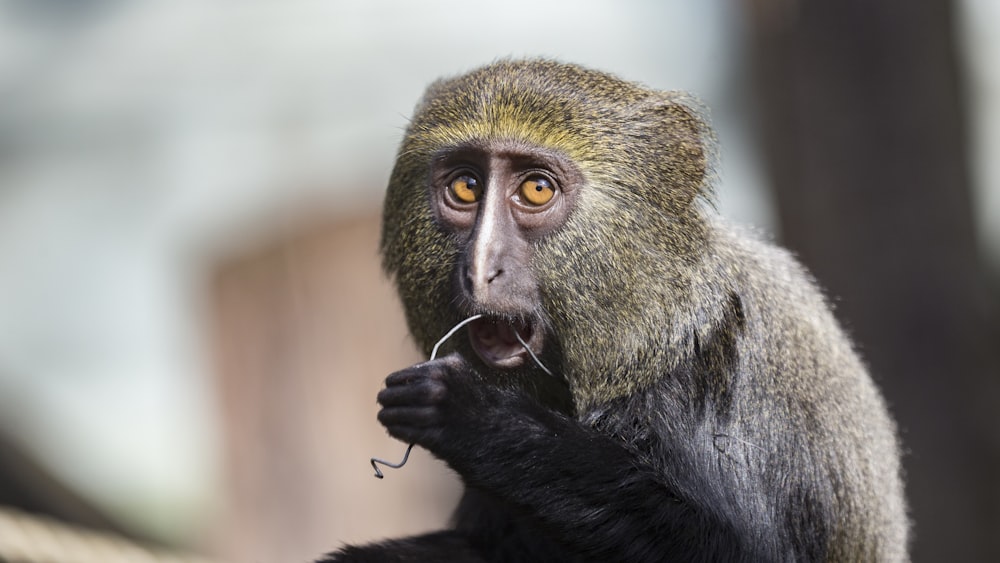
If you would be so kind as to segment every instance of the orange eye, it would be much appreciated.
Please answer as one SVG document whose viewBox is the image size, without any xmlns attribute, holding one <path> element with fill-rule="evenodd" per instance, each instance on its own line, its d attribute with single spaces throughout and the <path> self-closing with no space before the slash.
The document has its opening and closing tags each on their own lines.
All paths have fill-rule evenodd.
<svg viewBox="0 0 1000 563">
<path fill-rule="evenodd" d="M 533 177 L 523 182 L 520 186 L 520 195 L 523 200 L 534 206 L 540 206 L 549 202 L 555 194 L 555 190 L 550 181 L 542 177 Z"/>
<path fill-rule="evenodd" d="M 478 181 L 474 177 L 467 175 L 462 175 L 452 180 L 449 185 L 449 189 L 454 197 L 459 201 L 465 203 L 474 203 L 480 199 L 482 191 Z"/>
</svg>

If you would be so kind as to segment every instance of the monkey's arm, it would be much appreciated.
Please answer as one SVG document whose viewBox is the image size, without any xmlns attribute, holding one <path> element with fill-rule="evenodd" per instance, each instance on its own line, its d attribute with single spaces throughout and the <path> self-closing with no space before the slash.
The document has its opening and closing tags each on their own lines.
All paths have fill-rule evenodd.
<svg viewBox="0 0 1000 563">
<path fill-rule="evenodd" d="M 432 561 L 442 563 L 485 563 L 484 559 L 470 545 L 466 537 L 455 531 L 442 531 L 401 539 L 391 540 L 365 546 L 347 546 L 316 561 L 316 563 L 384 563 L 423 561 Z"/>
<path fill-rule="evenodd" d="M 681 466 L 658 472 L 639 461 L 624 445 L 552 410 L 546 409 L 524 394 L 477 383 L 462 358 L 451 356 L 402 370 L 387 378 L 387 387 L 379 395 L 379 419 L 394 437 L 422 445 L 447 463 L 461 475 L 468 486 L 488 492 L 537 516 L 552 537 L 577 554 L 638 561 L 664 558 L 730 560 L 746 559 L 753 548 L 740 523 L 710 510 L 721 492 L 688 486 L 682 495 L 663 479 Z"/>
</svg>

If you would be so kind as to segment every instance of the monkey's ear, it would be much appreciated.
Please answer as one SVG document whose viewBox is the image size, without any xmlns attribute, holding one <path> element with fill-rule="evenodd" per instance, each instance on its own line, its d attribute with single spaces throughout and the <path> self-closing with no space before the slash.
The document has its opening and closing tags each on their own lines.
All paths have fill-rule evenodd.
<svg viewBox="0 0 1000 563">
<path fill-rule="evenodd" d="M 690 207 L 693 199 L 699 196 L 711 198 L 710 175 L 715 145 L 714 136 L 705 118 L 705 113 L 698 102 L 685 94 L 677 92 L 658 92 L 645 106 L 643 120 L 650 129 L 649 133 L 657 142 L 651 144 L 651 159 L 660 184 L 670 186 L 669 201 L 664 202 L 673 212 L 681 212 Z"/>
</svg>

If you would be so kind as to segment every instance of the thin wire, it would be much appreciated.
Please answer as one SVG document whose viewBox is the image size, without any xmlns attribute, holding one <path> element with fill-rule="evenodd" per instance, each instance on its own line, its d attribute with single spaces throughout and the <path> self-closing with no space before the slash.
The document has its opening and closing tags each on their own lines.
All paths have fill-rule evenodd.
<svg viewBox="0 0 1000 563">
<path fill-rule="evenodd" d="M 371 457 L 371 464 L 375 471 L 375 478 L 383 479 L 384 475 L 377 465 L 380 464 L 395 469 L 401 468 L 407 461 L 414 444 L 410 443 L 407 448 L 402 459 L 399 463 L 393 463 L 382 459 Z M 457 332 L 460 328 L 473 321 L 482 317 L 482 314 L 476 314 L 460 322 L 441 338 L 433 348 L 429 360 L 430 361 L 435 359 L 439 348 L 443 343 Z"/>
<path fill-rule="evenodd" d="M 439 347 L 462 327 L 471 322 L 482 317 L 482 314 L 476 314 L 460 322 L 441 338 L 433 348 L 430 356 L 430 360 L 434 360 L 436 356 Z"/>
<path fill-rule="evenodd" d="M 530 356 L 541 369 L 550 376 L 554 376 L 552 372 L 543 365 L 534 353 L 528 346 L 517 331 L 518 330 L 514 330 L 515 337 L 525 350 L 527 351 Z"/>
<path fill-rule="evenodd" d="M 410 443 L 407 448 L 402 459 L 399 463 L 392 463 L 382 459 L 371 457 L 371 464 L 375 471 L 375 477 L 381 479 L 385 476 L 376 464 L 381 464 L 390 468 L 397 469 L 402 467 L 407 461 L 414 444 Z"/>
</svg>

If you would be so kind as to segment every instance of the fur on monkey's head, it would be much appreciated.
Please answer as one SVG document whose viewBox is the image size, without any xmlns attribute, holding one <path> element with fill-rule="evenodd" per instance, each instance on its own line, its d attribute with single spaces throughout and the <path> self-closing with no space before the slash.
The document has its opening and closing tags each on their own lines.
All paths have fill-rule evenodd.
<svg viewBox="0 0 1000 563">
<path fill-rule="evenodd" d="M 536 245 L 533 264 L 540 283 L 548 324 L 559 340 L 566 357 L 558 359 L 569 380 L 574 370 L 616 370 L 636 355 L 636 348 L 647 349 L 650 322 L 667 327 L 659 318 L 683 301 L 689 275 L 679 263 L 692 259 L 704 238 L 704 222 L 696 199 L 710 197 L 710 176 L 714 145 L 709 127 L 683 94 L 648 89 L 601 72 L 546 60 L 504 60 L 431 85 L 417 108 L 401 145 L 385 199 L 381 248 L 385 270 L 394 277 L 404 304 L 411 331 L 425 353 L 460 317 L 450 304 L 452 274 L 459 254 L 458 242 L 436 224 L 429 197 L 429 165 L 441 149 L 484 140 L 511 140 L 558 152 L 573 162 L 585 180 L 583 190 L 566 224 Z M 597 350 L 607 355 L 609 366 L 578 365 Z M 637 322 L 643 327 L 633 338 L 627 327 Z"/>
<path fill-rule="evenodd" d="M 651 190 L 647 196 L 677 214 L 697 195 L 706 195 L 709 184 L 704 181 L 711 156 L 706 140 L 712 135 L 688 96 L 680 93 L 652 90 L 602 72 L 546 60 L 508 61 L 504 60 L 431 85 L 417 107 L 402 146 L 397 166 L 424 167 L 439 148 L 479 139 L 515 139 L 562 152 L 576 162 L 592 183 L 617 183 L 631 190 Z M 627 169 L 628 163 L 642 164 L 646 169 Z M 667 179 L 670 189 L 655 189 Z"/>
</svg>

